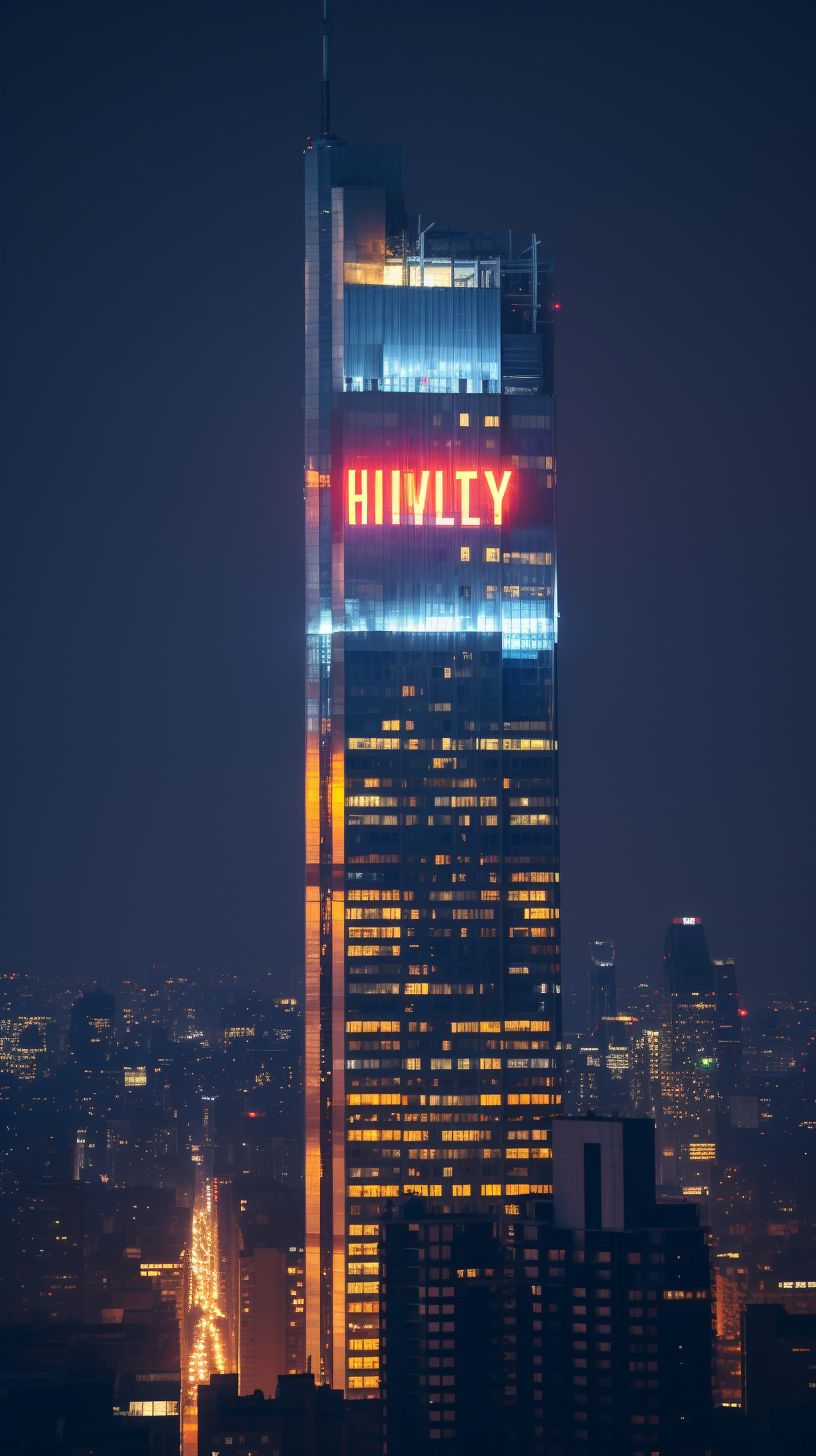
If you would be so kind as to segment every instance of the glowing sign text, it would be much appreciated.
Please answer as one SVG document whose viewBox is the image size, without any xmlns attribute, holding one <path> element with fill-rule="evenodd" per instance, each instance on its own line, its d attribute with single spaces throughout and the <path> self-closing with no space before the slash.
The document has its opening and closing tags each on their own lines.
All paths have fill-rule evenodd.
<svg viewBox="0 0 816 1456">
<path fill-rule="evenodd" d="M 389 525 L 411 523 L 419 526 L 431 519 L 436 526 L 452 527 L 456 524 L 454 512 L 458 497 L 459 522 L 462 527 L 478 527 L 484 525 L 502 526 L 504 504 L 511 481 L 511 470 L 504 471 L 498 484 L 493 470 L 483 471 L 487 491 L 482 490 L 482 507 L 473 503 L 479 492 L 479 472 L 475 470 L 458 470 L 454 472 L 456 484 L 452 491 L 446 487 L 445 472 L 441 470 L 416 472 L 391 470 Z M 384 525 L 384 470 L 349 469 L 347 473 L 348 525 Z M 486 507 L 486 515 L 471 513 Z M 434 477 L 431 509 L 430 480 Z M 448 498 L 446 515 L 446 492 Z"/>
</svg>

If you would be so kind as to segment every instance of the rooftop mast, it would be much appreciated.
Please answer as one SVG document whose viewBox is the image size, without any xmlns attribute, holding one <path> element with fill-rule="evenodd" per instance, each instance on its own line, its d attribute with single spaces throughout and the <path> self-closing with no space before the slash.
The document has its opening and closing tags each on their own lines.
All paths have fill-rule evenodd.
<svg viewBox="0 0 816 1456">
<path fill-rule="evenodd" d="M 321 29 L 322 37 L 322 51 L 323 63 L 321 97 L 321 137 L 325 139 L 330 136 L 330 98 L 328 72 L 329 44 L 329 37 L 331 30 L 331 24 L 327 16 L 327 0 L 323 0 L 323 17 Z"/>
</svg>

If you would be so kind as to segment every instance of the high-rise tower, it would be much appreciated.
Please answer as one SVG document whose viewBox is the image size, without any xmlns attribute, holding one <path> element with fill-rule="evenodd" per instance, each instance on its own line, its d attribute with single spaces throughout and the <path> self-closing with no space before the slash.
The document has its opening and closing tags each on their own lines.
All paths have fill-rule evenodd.
<svg viewBox="0 0 816 1456">
<path fill-rule="evenodd" d="M 660 1068 L 660 1175 L 662 1183 L 672 1183 L 706 1198 L 710 1190 L 711 1167 L 716 1153 L 715 1104 L 716 1078 L 716 1009 L 715 980 L 704 929 L 698 917 L 677 917 L 668 928 L 664 949 L 661 995 Z"/>
<path fill-rule="evenodd" d="M 614 944 L 610 941 L 592 941 L 590 945 L 589 1000 L 589 1029 L 591 1034 L 603 1018 L 615 1017 L 617 1013 L 615 964 L 615 953 Z"/>
<path fill-rule="evenodd" d="M 739 998 L 734 959 L 730 958 L 712 960 L 715 988 L 716 1024 L 717 1087 L 718 1096 L 727 1111 L 726 1099 L 738 1093 L 741 1084 L 742 1062 L 742 1040 Z"/>
<path fill-rule="evenodd" d="M 556 697 L 555 450 L 552 350 L 552 266 L 541 259 L 537 238 L 514 257 L 510 236 L 444 231 L 405 213 L 401 148 L 348 146 L 329 132 L 327 86 L 322 136 L 307 143 L 305 473 L 307 577 L 306 932 L 306 1348 L 316 1373 L 354 1392 L 375 1394 L 379 1377 L 379 1224 L 389 1201 L 416 1191 L 439 1216 L 485 1211 L 502 1220 L 551 1193 L 549 1127 L 560 1098 L 558 1059 L 560 1028 L 559 869 Z"/>
</svg>

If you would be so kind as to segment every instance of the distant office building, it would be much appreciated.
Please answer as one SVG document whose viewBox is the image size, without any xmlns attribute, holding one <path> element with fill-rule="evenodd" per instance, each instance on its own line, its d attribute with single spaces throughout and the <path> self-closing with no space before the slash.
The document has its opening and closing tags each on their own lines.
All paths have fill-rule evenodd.
<svg viewBox="0 0 816 1456">
<path fill-rule="evenodd" d="M 656 1120 L 659 1114 L 660 1092 L 660 1032 L 658 1028 L 645 1026 L 641 1023 L 636 1023 L 630 1039 L 631 1050 L 630 1101 L 632 1109 L 639 1115 Z"/>
<path fill-rule="evenodd" d="M 590 941 L 589 1004 L 589 1028 L 591 1033 L 603 1018 L 615 1017 L 617 1013 L 615 958 L 614 944 L 610 941 Z"/>
<path fill-rule="evenodd" d="M 58 1322 L 81 1320 L 83 1316 L 83 1185 L 74 1181 L 22 1185 L 19 1197 L 19 1254 L 17 1286 L 20 1318 L 24 1320 Z"/>
<path fill-rule="evenodd" d="M 286 1274 L 287 1254 L 281 1250 L 257 1246 L 253 1252 L 245 1251 L 239 1256 L 239 1390 L 241 1395 L 250 1395 L 258 1388 L 268 1398 L 274 1397 L 279 1375 L 285 1374 L 288 1369 L 286 1347 Z"/>
<path fill-rule="evenodd" d="M 660 1000 L 661 1035 L 660 1039 L 659 1182 L 677 1187 L 695 1197 L 709 1197 L 712 1167 L 716 1154 L 716 1007 L 714 973 L 701 920 L 693 917 L 676 918 L 668 928 L 665 945 Z"/>
<path fill-rule="evenodd" d="M 740 1094 L 729 1098 L 730 1123 L 733 1128 L 750 1129 L 756 1129 L 759 1125 L 759 1103 L 756 1095 Z"/>
<path fill-rule="evenodd" d="M 562 1059 L 564 1094 L 563 1111 L 576 1115 L 601 1109 L 603 1092 L 602 1061 L 600 1039 L 597 1035 L 574 1032 L 562 1037 Z"/>
<path fill-rule="evenodd" d="M 24 1014 L 13 1018 L 0 1018 L 0 1072 L 5 1072 L 23 1081 L 31 1081 L 53 1074 L 59 1038 L 57 1023 L 44 1015 Z"/>
<path fill-rule="evenodd" d="M 601 1017 L 596 1033 L 600 1046 L 601 1062 L 601 1109 L 608 1113 L 625 1113 L 630 1109 L 632 1076 L 635 1057 L 635 1042 L 638 1024 L 633 1017 L 619 1014 Z"/>
<path fill-rule="evenodd" d="M 726 1251 L 726 1255 L 718 1253 L 716 1257 L 714 1285 L 715 1315 L 715 1355 L 714 1386 L 715 1400 L 732 1408 L 741 1404 L 741 1364 L 740 1317 L 746 1303 L 748 1272 L 747 1266 L 737 1259 L 730 1257 L 733 1251 Z"/>
<path fill-rule="evenodd" d="M 115 1046 L 116 1032 L 116 999 L 99 988 L 86 993 L 75 1002 L 71 1010 L 69 1036 L 69 1044 L 80 1070 L 91 1071 L 104 1066 Z"/>
<path fill-rule="evenodd" d="M 638 1023 L 630 1016 L 619 1015 L 602 1018 L 589 1035 L 573 1034 L 562 1039 L 565 1110 L 575 1115 L 592 1111 L 625 1113 L 631 1110 L 633 1082 L 637 1064 L 637 1047 Z"/>
<path fill-rule="evenodd" d="M 688 1205 L 654 1205 L 654 1124 L 643 1119 L 560 1119 L 553 1127 L 553 1225 L 539 1225 L 537 1252 L 525 1246 L 522 1258 L 535 1261 L 541 1272 L 541 1319 L 543 1366 L 542 1430 L 544 1456 L 570 1456 L 577 1451 L 610 1456 L 659 1452 L 661 1456 L 699 1456 L 710 1447 L 711 1317 L 708 1248 L 694 1208 Z"/>
<path fill-rule="evenodd" d="M 305 1250 L 301 1247 L 291 1247 L 288 1251 L 286 1271 L 286 1360 L 285 1371 L 290 1374 L 306 1372 L 305 1329 Z"/>
<path fill-rule="evenodd" d="M 715 987 L 716 1024 L 717 1092 L 722 1104 L 727 1106 L 727 1099 L 736 1095 L 740 1089 L 742 1077 L 742 1020 L 740 1013 L 735 964 L 733 958 L 712 961 Z"/>
<path fill-rule="evenodd" d="M 659 1008 L 657 990 L 647 981 L 643 980 L 627 988 L 617 988 L 617 1004 L 619 1011 L 634 1017 L 643 1025 L 653 1027 L 658 1025 Z"/>
<path fill-rule="evenodd" d="M 242 1395 L 258 1388 L 273 1396 L 277 1375 L 306 1372 L 305 1327 L 304 1251 L 302 1245 L 302 1210 L 296 1198 L 286 1187 L 270 1179 L 237 1178 L 232 1187 L 232 1197 L 228 1201 L 220 1187 L 219 1211 L 230 1201 L 233 1210 L 229 1230 L 225 1222 L 218 1232 L 221 1248 L 236 1246 L 229 1262 L 235 1267 L 235 1293 L 237 1313 L 237 1356 Z"/>
<path fill-rule="evenodd" d="M 161 1186 L 167 1168 L 177 1151 L 177 1120 L 144 1114 L 130 1118 L 108 1119 L 105 1127 L 107 1181 L 112 1186 Z"/>
<path fill-rule="evenodd" d="M 796 1453 L 801 1456 L 816 1449 L 816 1380 L 814 1374 L 816 1347 L 816 1315 L 790 1315 L 778 1304 L 748 1304 L 741 1317 L 743 1411 L 753 1432 L 775 1443 L 770 1449 Z"/>
</svg>

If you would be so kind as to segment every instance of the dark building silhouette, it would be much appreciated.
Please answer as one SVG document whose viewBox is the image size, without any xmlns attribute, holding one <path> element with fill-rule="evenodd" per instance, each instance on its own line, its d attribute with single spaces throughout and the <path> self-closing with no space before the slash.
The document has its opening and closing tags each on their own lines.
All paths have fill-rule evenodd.
<svg viewBox="0 0 816 1456">
<path fill-rule="evenodd" d="M 660 1456 L 699 1456 L 710 1447 L 711 1379 L 711 1316 L 708 1248 L 693 1205 L 655 1205 L 654 1125 L 645 1119 L 561 1119 L 553 1127 L 553 1226 L 539 1225 L 536 1264 L 540 1273 L 543 1384 L 541 1438 L 544 1456 L 564 1456 L 579 1451 L 618 1456 L 659 1451 Z M 524 1247 L 524 1262 L 532 1262 L 533 1247 Z"/>
<path fill-rule="evenodd" d="M 18 1263 L 17 1294 L 19 1318 L 23 1320 L 57 1322 L 81 1320 L 83 1316 L 83 1185 L 74 1181 L 24 1184 L 20 1189 L 18 1209 Z"/>
<path fill-rule="evenodd" d="M 723 1108 L 727 1107 L 727 1099 L 738 1094 L 742 1080 L 742 1020 L 740 1016 L 739 999 L 734 958 L 712 961 L 715 987 L 716 1022 L 717 1092 Z"/>
<path fill-rule="evenodd" d="M 441 1439 L 452 1453 L 487 1453 L 515 1449 L 517 1357 L 513 1288 L 505 1281 L 505 1255 L 492 1221 L 481 1219 L 442 1221 L 406 1214 L 384 1225 L 384 1280 L 387 1296 L 381 1302 L 382 1351 L 380 1355 L 384 1434 L 388 1456 L 414 1456 L 434 1449 Z"/>
<path fill-rule="evenodd" d="M 615 958 L 614 944 L 610 941 L 590 941 L 589 1004 L 589 1031 L 593 1032 L 603 1017 L 615 1017 L 617 1013 Z"/>
<path fill-rule="evenodd" d="M 676 917 L 668 928 L 665 940 L 663 962 L 663 992 L 685 998 L 690 995 L 712 994 L 714 990 L 714 977 L 704 929 L 701 920 L 695 917 Z"/>
<path fill-rule="evenodd" d="M 179 1354 L 177 1325 L 174 1340 L 166 1324 L 160 1333 L 146 1324 L 94 1324 L 76 1323 L 0 1324 L 0 1368 L 3 1372 L 0 1402 L 0 1451 L 18 1456 L 132 1456 L 179 1456 Z"/>
<path fill-rule="evenodd" d="M 259 1456 L 323 1456 L 382 1456 L 382 1442 L 379 1401 L 347 1402 L 341 1391 L 316 1385 L 313 1374 L 280 1375 L 274 1398 L 265 1398 L 261 1390 L 239 1397 L 237 1374 L 213 1375 L 208 1384 L 198 1386 L 198 1456 L 211 1456 L 228 1445 Z"/>
<path fill-rule="evenodd" d="M 95 989 L 80 996 L 71 1009 L 69 1036 L 69 1045 L 80 1069 L 84 1071 L 97 1070 L 105 1065 L 115 1045 L 116 1033 L 116 1007 L 115 998 L 100 989 Z"/>
<path fill-rule="evenodd" d="M 742 1380 L 742 1408 L 750 1434 L 772 1444 L 762 1449 L 807 1456 L 816 1450 L 816 1314 L 791 1315 L 781 1305 L 748 1304 L 741 1316 Z"/>
<path fill-rule="evenodd" d="M 384 1227 L 383 1245 L 385 1298 L 381 1301 L 383 1433 L 387 1456 L 409 1456 L 436 1451 L 440 1440 L 453 1456 L 540 1456 L 544 1449 L 545 1368 L 542 1329 L 541 1278 L 548 1265 L 541 1263 L 541 1231 L 549 1227 L 539 1217 L 550 1205 L 543 1201 L 506 1205 L 498 1221 L 475 1217 L 439 1222 L 407 1204 Z"/>
<path fill-rule="evenodd" d="M 241 1395 L 249 1395 L 259 1388 L 267 1398 L 274 1396 L 279 1375 L 287 1371 L 286 1321 L 287 1305 L 287 1266 L 288 1252 L 272 1247 L 259 1247 L 241 1252 L 238 1263 L 238 1359 Z"/>
<path fill-rule="evenodd" d="M 179 1450 L 177 1418 L 170 1417 L 158 1422 L 122 1418 L 115 1406 L 117 1395 L 117 1378 L 115 1370 L 60 1372 L 33 1371 L 8 1373 L 4 1366 L 3 1379 L 4 1390 L 0 1405 L 0 1448 L 16 1456 L 72 1456 L 81 1452 L 110 1456 L 176 1456 Z"/>
<path fill-rule="evenodd" d="M 553 1124 L 553 1204 L 540 1201 L 508 1206 L 501 1219 L 431 1219 L 407 1205 L 384 1225 L 381 1310 L 383 1433 L 388 1456 L 412 1456 L 436 1450 L 441 1439 L 454 1456 L 567 1456 L 580 1450 L 598 1456 L 660 1452 L 660 1456 L 701 1456 L 710 1443 L 711 1385 L 711 1316 L 708 1247 L 693 1205 L 655 1205 L 655 1125 L 646 1119 L 562 1118 Z"/>
</svg>

